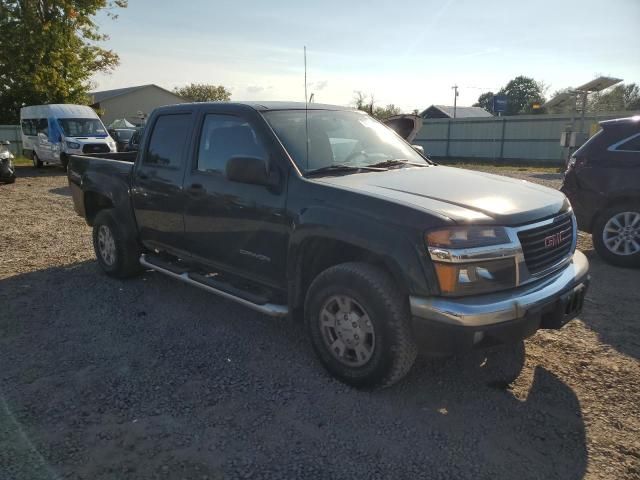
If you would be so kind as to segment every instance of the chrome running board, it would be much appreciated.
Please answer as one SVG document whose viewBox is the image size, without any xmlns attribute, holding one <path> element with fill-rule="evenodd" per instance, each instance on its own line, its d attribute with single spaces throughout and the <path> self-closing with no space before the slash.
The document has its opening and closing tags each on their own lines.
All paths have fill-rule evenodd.
<svg viewBox="0 0 640 480">
<path fill-rule="evenodd" d="M 209 292 L 240 304 L 264 314 L 275 317 L 285 317 L 288 313 L 288 309 L 286 305 L 280 305 L 268 303 L 262 304 L 257 304 L 227 292 L 202 283 L 195 280 L 190 277 L 188 272 L 176 273 L 155 264 L 147 260 L 146 254 L 142 254 L 139 261 L 142 266 L 159 272 L 173 278 L 198 287 Z"/>
</svg>

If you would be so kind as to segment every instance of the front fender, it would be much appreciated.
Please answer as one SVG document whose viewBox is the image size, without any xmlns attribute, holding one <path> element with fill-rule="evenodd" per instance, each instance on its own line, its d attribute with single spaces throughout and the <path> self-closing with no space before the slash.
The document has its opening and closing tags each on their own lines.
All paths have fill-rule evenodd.
<svg viewBox="0 0 640 480">
<path fill-rule="evenodd" d="M 379 218 L 370 217 L 357 213 L 324 205 L 306 209 L 298 218 L 290 238 L 288 257 L 287 274 L 288 279 L 297 278 L 306 243 L 311 239 L 323 239 L 340 241 L 369 252 L 376 258 L 381 260 L 394 277 L 409 294 L 430 295 L 434 293 L 433 283 L 435 279 L 430 261 L 426 254 L 421 237 L 409 229 L 388 226 L 380 223 Z"/>
</svg>

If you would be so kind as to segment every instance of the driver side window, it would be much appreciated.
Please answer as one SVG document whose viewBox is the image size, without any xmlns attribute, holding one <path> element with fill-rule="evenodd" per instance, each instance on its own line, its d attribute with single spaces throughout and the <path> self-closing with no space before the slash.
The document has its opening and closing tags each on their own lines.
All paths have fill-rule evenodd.
<svg viewBox="0 0 640 480">
<path fill-rule="evenodd" d="M 266 158 L 267 152 L 249 123 L 241 118 L 228 115 L 214 114 L 209 114 L 205 116 L 202 128 L 197 159 L 197 170 L 204 172 L 214 172 L 221 173 L 225 171 L 227 161 L 234 156 L 240 156 Z"/>
</svg>

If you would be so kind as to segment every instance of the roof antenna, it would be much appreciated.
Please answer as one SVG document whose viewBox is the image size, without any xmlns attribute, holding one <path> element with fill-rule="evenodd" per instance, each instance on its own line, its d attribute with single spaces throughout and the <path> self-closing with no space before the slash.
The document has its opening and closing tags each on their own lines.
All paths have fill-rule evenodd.
<svg viewBox="0 0 640 480">
<path fill-rule="evenodd" d="M 306 140 L 305 145 L 306 143 L 306 167 L 308 170 L 309 164 L 309 144 L 308 121 L 308 108 L 307 85 L 307 65 L 306 46 L 304 46 L 304 84 L 305 106 L 305 126 Z"/>
</svg>

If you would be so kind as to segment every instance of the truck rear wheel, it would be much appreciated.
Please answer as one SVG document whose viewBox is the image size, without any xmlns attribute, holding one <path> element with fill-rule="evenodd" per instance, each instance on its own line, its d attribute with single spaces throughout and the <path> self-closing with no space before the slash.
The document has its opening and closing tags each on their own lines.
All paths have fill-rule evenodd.
<svg viewBox="0 0 640 480">
<path fill-rule="evenodd" d="M 635 267 L 640 266 L 640 205 L 624 204 L 605 209 L 595 220 L 592 236 L 594 247 L 600 256 L 611 264 L 624 267 Z"/>
<path fill-rule="evenodd" d="M 344 263 L 325 270 L 313 281 L 307 293 L 305 304 L 305 318 L 306 328 L 312 344 L 321 362 L 330 373 L 344 382 L 357 387 L 386 387 L 395 383 L 405 376 L 415 361 L 417 350 L 411 334 L 409 309 L 407 300 L 397 288 L 389 275 L 379 268 L 365 263 Z"/>
<path fill-rule="evenodd" d="M 142 268 L 139 263 L 139 259 L 141 252 L 135 241 L 128 240 L 115 220 L 112 209 L 102 210 L 96 215 L 93 224 L 93 244 L 97 260 L 104 272 L 111 276 L 119 278 L 125 278 L 133 276 L 141 272 Z"/>
</svg>

